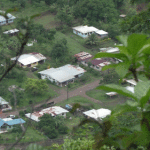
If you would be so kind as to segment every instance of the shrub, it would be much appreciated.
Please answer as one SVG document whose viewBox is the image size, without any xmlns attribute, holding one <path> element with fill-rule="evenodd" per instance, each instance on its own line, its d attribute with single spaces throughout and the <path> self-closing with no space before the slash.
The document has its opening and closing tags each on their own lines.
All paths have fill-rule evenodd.
<svg viewBox="0 0 150 150">
<path fill-rule="evenodd" d="M 68 132 L 68 128 L 66 126 L 60 125 L 58 129 L 59 133 L 62 134 L 67 134 Z"/>
</svg>

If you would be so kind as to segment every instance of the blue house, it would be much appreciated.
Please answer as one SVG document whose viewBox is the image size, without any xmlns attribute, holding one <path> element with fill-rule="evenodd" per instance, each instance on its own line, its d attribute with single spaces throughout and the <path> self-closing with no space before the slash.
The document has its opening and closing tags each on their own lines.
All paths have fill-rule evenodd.
<svg viewBox="0 0 150 150">
<path fill-rule="evenodd" d="M 11 129 L 16 125 L 25 123 L 26 122 L 22 119 L 21 118 L 17 119 L 6 118 L 2 119 L 0 117 L 0 132 L 5 132 Z"/>
<path fill-rule="evenodd" d="M 0 27 L 2 25 L 6 25 L 7 23 L 10 24 L 8 23 L 13 23 L 13 22 L 16 17 L 12 15 L 9 13 L 7 13 L 7 18 L 8 16 L 7 20 L 4 16 L 0 15 Z M 0 11 L 1 15 L 2 13 L 5 14 L 5 11 Z"/>
<path fill-rule="evenodd" d="M 78 27 L 73 27 L 73 33 L 78 35 L 82 37 L 83 38 L 88 38 L 91 34 L 96 33 L 94 34 L 99 35 L 97 36 L 102 38 L 108 35 L 108 33 L 102 30 L 100 30 L 92 26 L 88 27 L 89 26 L 76 26 Z"/>
</svg>

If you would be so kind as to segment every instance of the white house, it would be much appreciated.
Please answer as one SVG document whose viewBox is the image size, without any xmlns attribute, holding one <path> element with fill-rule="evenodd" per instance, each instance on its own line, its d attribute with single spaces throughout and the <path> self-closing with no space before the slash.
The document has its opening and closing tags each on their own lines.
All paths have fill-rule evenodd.
<svg viewBox="0 0 150 150">
<path fill-rule="evenodd" d="M 12 108 L 6 100 L 4 100 L 1 96 L 0 98 L 0 110 L 2 110 L 2 112 L 7 111 L 12 109 Z"/>
<path fill-rule="evenodd" d="M 9 13 L 7 13 L 7 15 L 8 19 L 7 20 L 4 16 L 0 15 L 0 27 L 2 25 L 6 25 L 8 23 L 13 23 L 13 22 L 16 17 L 15 17 Z M 0 9 L 0 13 L 3 14 L 5 14 L 5 11 L 1 11 Z"/>
<path fill-rule="evenodd" d="M 131 87 L 133 87 L 137 85 L 137 82 L 133 79 L 128 79 L 130 80 L 124 79 L 127 83 L 129 83 Z M 141 80 L 138 81 L 143 82 Z"/>
<path fill-rule="evenodd" d="M 39 62 L 40 64 L 45 62 L 46 57 L 41 54 L 42 53 L 38 53 L 32 52 L 34 53 L 25 54 L 21 55 L 18 59 L 17 64 L 18 64 L 22 67 L 24 68 L 29 67 L 34 67 L 38 65 Z M 13 57 L 15 58 L 11 58 L 11 60 L 15 61 L 17 58 L 18 57 Z"/>
<path fill-rule="evenodd" d="M 73 27 L 73 33 L 78 35 L 82 37 L 82 38 L 86 38 L 92 34 L 94 33 L 101 37 L 103 37 L 108 36 L 108 32 L 106 32 L 102 30 L 100 30 L 92 26 L 88 27 L 89 26 L 76 26 L 78 27 Z"/>
<path fill-rule="evenodd" d="M 103 117 L 104 118 L 109 115 L 111 114 L 111 110 L 102 108 L 97 110 L 93 109 L 82 113 L 86 116 L 86 117 L 95 119 L 96 120 L 100 119 L 101 121 Z"/>
<path fill-rule="evenodd" d="M 63 107 L 58 106 L 55 106 L 51 107 L 44 109 L 39 112 L 35 112 L 31 114 L 32 113 L 25 114 L 25 116 L 37 122 L 41 121 L 38 119 L 43 116 L 45 114 L 49 114 L 54 117 L 59 116 L 61 116 L 66 117 L 66 113 L 70 111 L 67 110 L 62 108 Z"/>
<path fill-rule="evenodd" d="M 67 65 L 57 68 L 52 68 L 39 72 L 41 74 L 41 78 L 44 79 L 48 79 L 52 82 L 54 82 L 58 85 L 62 87 L 64 85 L 68 84 L 68 82 L 72 82 L 70 81 L 74 82 L 74 79 L 82 76 L 86 71 L 80 67 L 75 66 L 68 64 Z"/>
</svg>

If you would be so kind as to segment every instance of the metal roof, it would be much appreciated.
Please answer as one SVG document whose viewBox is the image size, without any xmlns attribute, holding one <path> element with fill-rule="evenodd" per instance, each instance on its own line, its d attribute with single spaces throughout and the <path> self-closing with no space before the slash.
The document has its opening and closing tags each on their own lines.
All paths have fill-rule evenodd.
<svg viewBox="0 0 150 150">
<path fill-rule="evenodd" d="M 119 93 L 115 92 L 109 92 L 107 93 L 106 94 L 106 95 L 113 96 Z"/>
<path fill-rule="evenodd" d="M 13 120 L 9 119 L 4 118 L 6 119 L 1 119 L 0 117 L 0 127 L 5 123 L 9 125 L 13 125 L 25 123 L 26 122 L 22 119 L 21 118 L 17 119 L 11 119 Z M 5 122 L 5 120 L 6 120 L 6 121 Z"/>
<path fill-rule="evenodd" d="M 19 31 L 18 29 L 13 29 L 3 32 L 5 34 L 11 34 L 16 32 L 20 32 Z"/>
<path fill-rule="evenodd" d="M 0 105 L 8 104 L 7 100 L 6 102 L 1 96 L 0 98 Z"/>
<path fill-rule="evenodd" d="M 97 30 L 99 31 L 96 31 L 94 32 L 100 35 L 104 35 L 109 33 L 103 30 Z"/>
<path fill-rule="evenodd" d="M 97 65 L 98 66 L 102 67 L 110 64 L 112 64 L 110 62 L 104 62 Z"/>
<path fill-rule="evenodd" d="M 78 27 L 73 27 L 73 29 L 79 31 L 77 32 L 85 33 L 94 32 L 98 30 L 100 30 L 92 26 L 88 27 L 89 26 L 76 26 Z"/>
<path fill-rule="evenodd" d="M 9 19 L 14 19 L 17 18 L 9 13 L 7 13 L 8 20 Z M 6 18 L 4 16 L 0 15 L 0 22 L 5 21 L 6 21 Z M 0 9 L 0 13 L 5 13 L 5 11 L 1 11 Z"/>
<path fill-rule="evenodd" d="M 95 59 L 90 62 L 95 66 L 101 64 L 99 63 L 107 62 L 105 60 L 101 59 Z"/>
<path fill-rule="evenodd" d="M 119 49 L 120 48 L 115 47 L 117 48 L 112 48 L 106 51 L 107 53 L 111 53 L 120 52 Z"/>
<path fill-rule="evenodd" d="M 80 74 L 86 72 L 85 70 L 80 67 L 72 66 L 74 65 L 67 64 L 67 65 L 57 68 L 52 68 L 39 72 L 38 73 L 50 76 L 52 78 L 60 82 L 60 83 L 73 79 L 74 77 L 75 76 Z"/>
<path fill-rule="evenodd" d="M 81 52 L 79 53 L 74 55 L 78 60 L 79 61 L 84 61 L 92 58 L 93 56 L 90 54 L 86 52 Z"/>
<path fill-rule="evenodd" d="M 106 116 L 111 114 L 111 110 L 102 108 L 97 110 L 93 109 L 85 112 L 82 112 L 89 117 L 93 118 L 97 120 L 98 118 L 102 119 L 100 118 L 105 118 Z"/>
<path fill-rule="evenodd" d="M 25 65 L 31 64 L 45 59 L 47 58 L 42 55 L 43 54 L 37 53 L 30 53 L 28 54 L 24 54 L 19 57 L 18 62 L 19 62 L 24 65 Z M 15 58 L 11 58 L 11 60 L 16 60 L 17 57 L 13 57 Z"/>
<path fill-rule="evenodd" d="M 32 113 L 25 114 L 25 116 L 35 121 L 39 122 L 39 120 L 40 122 L 39 117 L 41 117 L 45 114 L 50 114 L 51 116 L 55 116 L 60 114 L 70 112 L 68 110 L 61 108 L 63 107 L 57 106 L 52 106 L 54 107 L 50 107 L 42 110 L 38 112 L 35 112 L 31 114 Z"/>
</svg>

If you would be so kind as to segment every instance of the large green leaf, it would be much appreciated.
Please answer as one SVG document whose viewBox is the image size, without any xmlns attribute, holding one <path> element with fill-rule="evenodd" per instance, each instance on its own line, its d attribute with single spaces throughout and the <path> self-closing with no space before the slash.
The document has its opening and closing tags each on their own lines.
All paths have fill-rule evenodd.
<svg viewBox="0 0 150 150">
<path fill-rule="evenodd" d="M 129 57 L 127 58 L 130 58 L 130 55 L 128 51 L 127 47 L 123 46 L 117 46 L 119 49 L 121 54 L 122 53 L 124 54 Z"/>
<path fill-rule="evenodd" d="M 127 40 L 128 38 L 129 37 L 125 35 L 121 35 L 116 38 L 126 47 L 128 46 Z"/>
<path fill-rule="evenodd" d="M 117 58 L 122 60 L 123 59 L 128 59 L 126 55 L 121 53 L 115 54 L 109 53 L 99 52 L 99 53 L 95 55 L 93 59 L 97 58 L 106 57 Z"/>
<path fill-rule="evenodd" d="M 138 100 L 136 96 L 135 94 L 134 96 L 134 94 L 123 87 L 119 85 L 111 84 L 107 85 L 105 85 L 97 87 L 97 89 L 104 89 L 102 90 L 117 92 L 117 93 L 125 96 L 130 97 L 136 100 Z"/>
<path fill-rule="evenodd" d="M 128 50 L 131 55 L 132 53 L 132 56 L 135 56 L 142 48 L 145 44 L 147 40 L 147 35 L 141 34 L 133 34 L 129 36 L 127 41 L 128 43 Z"/>
<path fill-rule="evenodd" d="M 102 67 L 102 71 L 104 71 L 108 69 L 114 68 L 118 66 L 118 64 L 112 64 Z"/>
<path fill-rule="evenodd" d="M 125 77 L 128 72 L 128 70 L 130 66 L 130 62 L 122 62 L 124 63 L 119 63 L 116 68 L 117 69 L 115 69 L 118 74 L 121 78 L 121 79 Z"/>
</svg>

